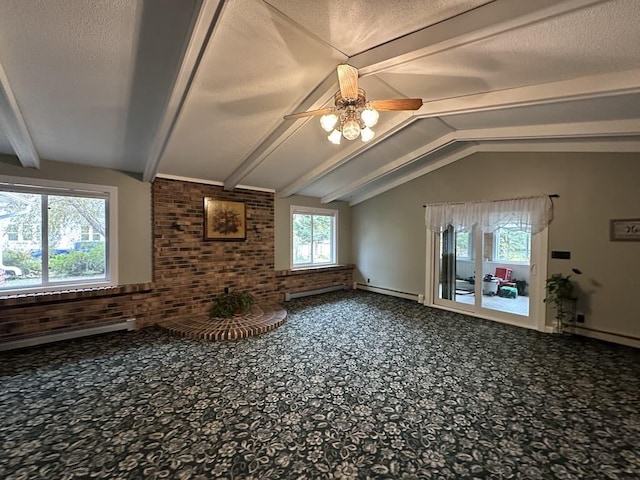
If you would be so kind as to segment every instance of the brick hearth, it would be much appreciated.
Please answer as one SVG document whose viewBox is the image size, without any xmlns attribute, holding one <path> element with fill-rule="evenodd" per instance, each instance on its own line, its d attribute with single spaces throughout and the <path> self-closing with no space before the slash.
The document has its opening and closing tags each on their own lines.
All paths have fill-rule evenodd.
<svg viewBox="0 0 640 480">
<path fill-rule="evenodd" d="M 230 318 L 222 318 L 212 319 L 205 315 L 192 318 L 183 318 L 161 323 L 160 326 L 174 333 L 187 338 L 210 340 L 232 340 L 245 338 L 265 333 L 278 327 L 286 320 L 287 312 L 279 305 L 270 303 L 255 305 L 247 314 L 236 315 Z"/>
</svg>

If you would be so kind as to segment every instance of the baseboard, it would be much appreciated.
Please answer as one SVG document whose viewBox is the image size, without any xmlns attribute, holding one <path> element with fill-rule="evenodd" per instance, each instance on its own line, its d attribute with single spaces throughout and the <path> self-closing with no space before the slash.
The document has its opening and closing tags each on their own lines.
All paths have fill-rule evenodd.
<svg viewBox="0 0 640 480">
<path fill-rule="evenodd" d="M 632 347 L 636 348 L 640 348 L 640 339 L 635 337 L 607 332 L 575 325 L 570 327 L 573 331 L 572 333 L 592 338 L 606 341 Z"/>
<path fill-rule="evenodd" d="M 423 295 L 404 292 L 386 288 L 367 285 L 366 284 L 354 283 L 354 289 L 356 289 L 373 292 L 416 301 L 423 303 L 422 302 L 424 299 Z"/>
<path fill-rule="evenodd" d="M 341 284 L 338 285 L 317 289 L 298 292 L 285 292 L 284 297 L 285 301 L 289 301 L 294 298 L 298 298 L 326 293 L 333 292 L 331 291 L 345 290 L 348 288 L 347 285 Z"/>
<path fill-rule="evenodd" d="M 118 331 L 123 330 L 132 331 L 136 329 L 136 318 L 126 319 L 126 320 L 94 325 L 78 328 L 67 328 L 49 332 L 25 335 L 5 342 L 0 342 L 0 351 L 6 351 L 21 348 L 40 345 L 53 342 Z"/>
</svg>

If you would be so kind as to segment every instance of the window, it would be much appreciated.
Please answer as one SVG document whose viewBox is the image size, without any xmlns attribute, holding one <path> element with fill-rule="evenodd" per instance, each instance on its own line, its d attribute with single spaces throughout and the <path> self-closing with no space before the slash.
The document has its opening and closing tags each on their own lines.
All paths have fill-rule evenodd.
<svg viewBox="0 0 640 480">
<path fill-rule="evenodd" d="M 32 241 L 35 239 L 40 242 L 40 224 L 24 224 L 22 231 L 22 241 Z"/>
<path fill-rule="evenodd" d="M 90 239 L 90 235 L 91 227 L 87 225 L 81 228 L 81 240 L 84 241 L 89 241 Z"/>
<path fill-rule="evenodd" d="M 0 264 L 13 274 L 0 283 L 0 291 L 40 291 L 72 286 L 115 284 L 116 280 L 115 254 L 116 250 L 115 216 L 117 188 L 94 185 L 83 185 L 60 182 L 0 177 Z"/>
<path fill-rule="evenodd" d="M 86 225 L 81 228 L 81 241 L 98 241 L 102 239 L 102 234 L 94 229 L 91 225 Z"/>
<path fill-rule="evenodd" d="M 514 224 L 497 229 L 494 234 L 494 261 L 513 262 L 529 263 L 531 251 L 531 234 L 521 230 Z"/>
<path fill-rule="evenodd" d="M 470 230 L 456 232 L 456 259 L 472 259 L 472 236 Z"/>
<path fill-rule="evenodd" d="M 291 211 L 292 233 L 292 267 L 296 268 L 335 264 L 337 256 L 336 251 L 336 233 L 338 212 L 334 210 L 309 208 L 292 206 Z"/>
<path fill-rule="evenodd" d="M 18 241 L 18 226 L 16 225 L 9 225 L 6 230 L 6 237 L 8 241 Z"/>
</svg>

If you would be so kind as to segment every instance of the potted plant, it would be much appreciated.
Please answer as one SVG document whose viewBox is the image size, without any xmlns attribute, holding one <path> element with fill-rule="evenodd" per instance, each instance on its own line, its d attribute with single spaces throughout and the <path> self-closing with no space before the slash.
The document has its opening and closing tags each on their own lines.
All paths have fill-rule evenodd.
<svg viewBox="0 0 640 480">
<path fill-rule="evenodd" d="M 574 294 L 574 285 L 571 279 L 571 275 L 566 275 L 555 273 L 546 279 L 546 295 L 544 302 L 556 308 L 556 323 L 558 331 L 562 333 L 562 327 L 574 319 L 577 299 Z M 573 273 L 579 274 L 583 273 L 579 270 L 574 268 Z"/>
<path fill-rule="evenodd" d="M 254 297 L 250 293 L 244 292 L 229 292 L 216 297 L 212 306 L 209 312 L 211 318 L 229 318 L 236 314 L 246 313 L 254 305 L 255 301 Z"/>
</svg>

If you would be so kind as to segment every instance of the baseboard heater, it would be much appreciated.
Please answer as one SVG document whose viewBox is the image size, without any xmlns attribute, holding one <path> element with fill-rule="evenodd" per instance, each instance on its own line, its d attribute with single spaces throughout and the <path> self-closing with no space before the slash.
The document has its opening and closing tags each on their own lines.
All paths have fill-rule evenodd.
<svg viewBox="0 0 640 480">
<path fill-rule="evenodd" d="M 622 334 L 609 332 L 578 325 L 572 325 L 573 333 L 584 336 L 597 339 L 637 348 L 640 348 L 640 338 L 633 336 Z"/>
<path fill-rule="evenodd" d="M 131 331 L 136 329 L 136 319 L 132 318 L 124 320 L 77 328 L 74 327 L 56 330 L 56 331 L 37 334 L 24 335 L 9 341 L 4 342 L 0 341 L 0 351 L 4 351 L 49 343 L 92 335 L 124 330 Z"/>
<path fill-rule="evenodd" d="M 424 295 L 405 292 L 400 291 L 382 287 L 377 287 L 359 283 L 354 282 L 354 289 L 359 289 L 361 290 L 374 292 L 406 299 L 413 300 L 423 303 L 424 299 Z"/>
<path fill-rule="evenodd" d="M 340 284 L 342 285 L 336 285 L 318 289 L 310 290 L 299 292 L 289 292 L 285 293 L 285 302 L 295 298 L 299 298 L 308 296 L 321 294 L 330 292 L 335 291 L 348 289 L 346 285 Z"/>
</svg>

